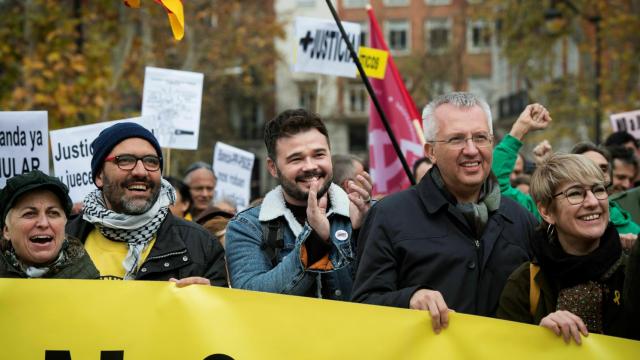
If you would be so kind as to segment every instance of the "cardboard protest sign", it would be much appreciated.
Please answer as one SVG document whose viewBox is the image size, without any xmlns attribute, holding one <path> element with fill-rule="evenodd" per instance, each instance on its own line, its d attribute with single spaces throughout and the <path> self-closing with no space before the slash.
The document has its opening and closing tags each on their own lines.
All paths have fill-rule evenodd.
<svg viewBox="0 0 640 360">
<path fill-rule="evenodd" d="M 198 141 L 200 122 L 203 82 L 204 77 L 202 73 L 165 69 L 146 66 L 143 92 L 142 111 L 142 116 L 149 119 L 155 124 L 154 133 L 162 147 L 170 148 L 195 150 L 198 146 Z"/>
<path fill-rule="evenodd" d="M 304 17 L 296 17 L 295 22 L 295 35 L 297 40 L 296 57 L 294 64 L 294 72 L 307 72 L 355 78 L 357 70 L 348 50 L 346 43 L 343 39 L 338 27 L 333 20 Z M 342 22 L 344 28 L 356 51 L 359 47 L 361 28 L 358 23 Z"/>
<path fill-rule="evenodd" d="M 88 193 L 96 188 L 92 180 L 91 165 L 92 151 L 90 145 L 102 130 L 117 123 L 126 121 L 135 122 L 149 129 L 150 125 L 139 117 L 75 127 L 50 131 L 54 172 L 55 176 L 68 186 L 70 191 L 69 195 L 74 202 L 81 202 Z"/>
<path fill-rule="evenodd" d="M 220 200 L 225 199 L 234 202 L 239 211 L 247 207 L 250 201 L 250 184 L 255 155 L 247 151 L 219 142 L 217 142 L 215 148 L 213 166 L 217 179 L 215 191 L 215 199 Z"/>
<path fill-rule="evenodd" d="M 380 79 L 384 79 L 386 71 L 387 61 L 389 53 L 383 50 L 361 46 L 359 52 L 359 59 L 361 63 L 366 75 L 373 78 Z"/>
<path fill-rule="evenodd" d="M 48 115 L 46 111 L 0 111 L 0 187 L 4 187 L 8 178 L 28 172 L 32 170 L 39 170 L 47 174 L 49 173 L 48 143 Z"/>
<path fill-rule="evenodd" d="M 640 139 L 640 110 L 633 111 L 614 114 L 610 116 L 613 131 L 625 131 L 633 135 L 636 139 Z"/>
</svg>

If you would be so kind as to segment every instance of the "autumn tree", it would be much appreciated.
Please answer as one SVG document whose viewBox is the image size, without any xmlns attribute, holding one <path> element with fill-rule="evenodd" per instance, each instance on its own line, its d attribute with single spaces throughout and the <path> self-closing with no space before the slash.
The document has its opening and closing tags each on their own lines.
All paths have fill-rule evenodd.
<svg viewBox="0 0 640 360">
<path fill-rule="evenodd" d="M 181 42 L 173 39 L 164 9 L 151 0 L 142 0 L 140 9 L 127 8 L 122 1 L 99 1 L 77 0 L 59 1 L 37 0 L 0 0 L 0 99 L 0 108 L 4 110 L 47 110 L 49 114 L 49 128 L 54 129 L 136 116 L 140 114 L 145 65 L 205 73 L 199 148 L 196 153 L 175 151 L 175 163 L 178 168 L 195 159 L 210 160 L 214 141 L 222 140 L 231 142 L 235 139 L 246 138 L 244 125 L 233 124 L 232 119 L 251 118 L 259 110 L 264 118 L 273 115 L 274 66 L 278 58 L 274 45 L 275 38 L 283 36 L 282 25 L 276 22 L 272 1 L 248 0 L 202 0 L 184 1 L 185 35 Z M 255 121 L 251 126 L 260 127 Z"/>
<path fill-rule="evenodd" d="M 594 139 L 593 123 L 597 104 L 595 84 L 599 82 L 601 91 L 599 99 L 602 129 L 607 132 L 609 128 L 608 114 L 640 108 L 640 16 L 640 0 L 600 0 L 542 1 L 534 0 L 512 1 L 489 0 L 484 2 L 484 12 L 478 15 L 488 19 L 496 24 L 496 35 L 503 54 L 526 84 L 531 100 L 543 102 L 551 110 L 554 120 L 554 134 L 575 140 Z M 601 74 L 596 78 L 596 21 L 600 29 L 599 34 L 601 40 Z M 576 50 L 578 69 L 571 69 L 571 47 Z M 588 129 L 589 133 L 581 133 L 575 129 Z M 555 9 L 555 16 L 550 16 L 551 9 Z"/>
</svg>

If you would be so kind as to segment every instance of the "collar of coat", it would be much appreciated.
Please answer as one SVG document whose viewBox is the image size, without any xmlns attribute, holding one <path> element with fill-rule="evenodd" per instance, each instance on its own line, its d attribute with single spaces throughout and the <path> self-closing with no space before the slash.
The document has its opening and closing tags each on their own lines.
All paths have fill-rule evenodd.
<svg viewBox="0 0 640 360">
<path fill-rule="evenodd" d="M 268 193 L 267 193 L 261 205 L 259 217 L 260 222 L 265 222 L 273 220 L 283 215 L 296 238 L 302 231 L 303 227 L 295 218 L 292 212 L 286 205 L 282 188 L 280 185 Z M 345 191 L 337 185 L 333 183 L 329 187 L 328 194 L 330 203 L 330 207 L 327 212 L 327 217 L 334 213 L 349 218 L 349 205 L 350 201 Z"/>
<path fill-rule="evenodd" d="M 186 251 L 186 245 L 182 237 L 183 229 L 181 228 L 188 227 L 192 231 L 208 234 L 204 228 L 195 224 L 176 217 L 169 212 L 155 234 L 156 240 L 147 258 L 152 258 L 158 256 Z M 67 223 L 66 232 L 79 239 L 83 244 L 87 237 L 95 228 L 94 224 L 90 223 L 83 219 L 82 215 L 72 217 Z"/>
<path fill-rule="evenodd" d="M 430 176 L 424 176 L 422 180 L 415 186 L 421 201 L 429 214 L 433 214 L 443 209 L 446 211 L 450 205 L 454 206 L 442 193 L 437 187 Z M 501 215 L 510 222 L 514 222 L 513 216 L 504 210 L 504 202 L 505 196 L 501 196 L 500 207 L 494 212 Z"/>
</svg>

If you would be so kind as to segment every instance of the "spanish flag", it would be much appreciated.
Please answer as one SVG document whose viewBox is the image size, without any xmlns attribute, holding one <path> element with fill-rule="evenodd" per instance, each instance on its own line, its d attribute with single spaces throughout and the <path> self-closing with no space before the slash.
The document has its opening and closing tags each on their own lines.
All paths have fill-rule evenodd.
<svg viewBox="0 0 640 360">
<path fill-rule="evenodd" d="M 175 40 L 181 40 L 184 35 L 184 14 L 183 5 L 181 0 L 153 0 L 157 3 L 163 6 L 167 12 L 169 20 L 172 30 Z M 125 5 L 132 8 L 140 8 L 140 0 L 124 0 Z"/>
</svg>

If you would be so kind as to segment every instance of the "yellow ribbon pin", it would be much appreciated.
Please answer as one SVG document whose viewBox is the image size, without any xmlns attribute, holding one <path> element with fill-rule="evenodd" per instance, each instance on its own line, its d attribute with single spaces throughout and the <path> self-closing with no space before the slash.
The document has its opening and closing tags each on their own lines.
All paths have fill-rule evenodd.
<svg viewBox="0 0 640 360">
<path fill-rule="evenodd" d="M 619 290 L 615 290 L 614 293 L 614 297 L 613 301 L 615 304 L 620 305 L 620 297 L 621 295 Z"/>
</svg>

